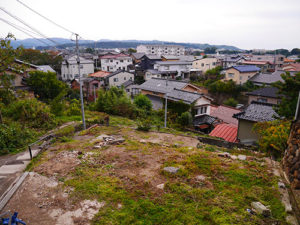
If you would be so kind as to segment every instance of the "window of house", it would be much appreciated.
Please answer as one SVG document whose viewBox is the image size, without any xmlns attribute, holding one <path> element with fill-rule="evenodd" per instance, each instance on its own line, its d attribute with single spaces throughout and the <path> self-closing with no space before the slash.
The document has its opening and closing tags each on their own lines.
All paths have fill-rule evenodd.
<svg viewBox="0 0 300 225">
<path fill-rule="evenodd" d="M 120 60 L 120 62 L 123 62 L 125 60 Z"/>
<path fill-rule="evenodd" d="M 117 65 L 119 62 L 116 62 Z"/>
<path fill-rule="evenodd" d="M 240 80 L 242 80 L 242 76 L 240 76 Z"/>
<path fill-rule="evenodd" d="M 124 80 L 126 80 L 126 77 L 124 77 Z"/>
<path fill-rule="evenodd" d="M 114 82 L 118 82 L 118 78 L 114 78 L 114 80 L 113 78 Z"/>
<path fill-rule="evenodd" d="M 107 63 L 110 61 L 108 59 L 104 61 Z"/>
<path fill-rule="evenodd" d="M 257 98 L 258 101 L 261 102 L 267 103 L 267 99 L 265 98 Z"/>
<path fill-rule="evenodd" d="M 234 77 L 234 73 L 228 73 L 228 78 L 233 78 Z"/>
<path fill-rule="evenodd" d="M 123 70 L 125 70 L 125 67 L 123 67 Z"/>
<path fill-rule="evenodd" d="M 203 107 L 198 108 L 198 113 L 197 114 L 199 115 L 208 113 L 207 112 L 207 106 L 203 106 Z"/>
<path fill-rule="evenodd" d="M 129 80 L 132 80 L 132 77 L 130 77 Z"/>
<path fill-rule="evenodd" d="M 216 64 L 216 62 L 214 62 L 211 64 L 215 66 Z"/>
<path fill-rule="evenodd" d="M 113 62 L 113 60 L 110 60 L 110 62 Z"/>
<path fill-rule="evenodd" d="M 204 67 L 204 63 L 202 63 L 201 66 Z"/>
</svg>

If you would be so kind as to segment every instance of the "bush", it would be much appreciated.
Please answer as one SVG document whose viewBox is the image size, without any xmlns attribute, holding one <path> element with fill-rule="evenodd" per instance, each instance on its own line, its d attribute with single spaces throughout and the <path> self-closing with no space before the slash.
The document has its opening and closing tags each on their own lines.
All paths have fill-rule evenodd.
<svg viewBox="0 0 300 225">
<path fill-rule="evenodd" d="M 134 104 L 139 108 L 148 111 L 146 112 L 150 112 L 152 109 L 152 103 L 150 99 L 146 96 L 142 94 L 138 94 L 140 95 L 135 96 L 134 100 Z"/>
<path fill-rule="evenodd" d="M 233 107 L 237 107 L 235 106 L 239 103 L 233 98 L 230 98 L 223 102 L 224 106 L 225 105 Z"/>
<path fill-rule="evenodd" d="M 81 108 L 80 101 L 76 99 L 72 99 L 69 105 L 67 110 L 66 111 L 66 115 L 70 116 L 77 115 L 81 115 Z"/>
<path fill-rule="evenodd" d="M 34 98 L 29 98 L 31 99 L 22 99 L 12 103 L 7 107 L 3 113 L 6 116 L 10 117 L 16 121 L 19 121 L 24 123 L 30 127 L 35 128 L 50 128 L 57 124 L 54 115 L 50 112 L 50 108 L 44 103 L 41 102 Z"/>
<path fill-rule="evenodd" d="M 259 138 L 259 146 L 262 151 L 270 153 L 276 156 L 281 156 L 285 150 L 287 146 L 287 141 L 289 134 L 290 126 L 290 122 L 288 121 L 275 120 L 273 121 L 256 123 L 253 128 L 254 131 L 258 134 Z"/>
<path fill-rule="evenodd" d="M 138 120 L 138 125 L 137 129 L 141 131 L 149 131 L 151 128 L 152 121 L 151 118 L 146 118 L 148 119 L 143 119 L 139 121 Z"/>
<path fill-rule="evenodd" d="M 0 124 L 0 155 L 3 155 L 8 153 L 17 152 L 18 148 L 23 148 L 26 144 L 32 142 L 36 134 L 35 132 L 31 131 L 27 128 L 21 127 L 19 123 L 14 122 L 8 125 L 6 124 Z"/>
<path fill-rule="evenodd" d="M 186 127 L 191 125 L 192 123 L 192 116 L 190 112 L 185 112 L 178 118 L 178 122 L 181 126 Z"/>
<path fill-rule="evenodd" d="M 55 136 L 58 137 L 70 137 L 74 135 L 75 131 L 75 130 L 74 126 L 70 125 L 68 126 L 67 126 L 63 128 L 59 129 L 56 131 L 55 132 Z"/>
</svg>

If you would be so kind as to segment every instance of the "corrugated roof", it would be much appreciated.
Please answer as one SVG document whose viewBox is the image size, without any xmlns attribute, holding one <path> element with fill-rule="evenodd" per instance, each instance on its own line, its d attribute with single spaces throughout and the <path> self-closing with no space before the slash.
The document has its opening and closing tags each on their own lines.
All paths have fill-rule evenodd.
<svg viewBox="0 0 300 225">
<path fill-rule="evenodd" d="M 259 65 L 272 64 L 268 61 L 244 61 L 241 63 L 245 64 L 252 65 Z"/>
<path fill-rule="evenodd" d="M 246 107 L 246 109 L 242 112 L 233 115 L 234 118 L 246 120 L 256 122 L 262 122 L 275 120 L 274 116 L 275 117 L 279 117 L 279 115 L 274 111 L 273 107 L 274 105 L 268 103 L 256 102 L 252 101 L 250 105 Z"/>
<path fill-rule="evenodd" d="M 198 126 L 202 124 L 206 124 L 211 125 L 218 119 L 209 115 L 203 114 L 205 115 L 196 116 L 193 120 L 193 124 L 194 126 Z"/>
<path fill-rule="evenodd" d="M 211 116 L 216 117 L 222 120 L 223 122 L 231 124 L 238 125 L 238 120 L 234 118 L 233 117 L 234 114 L 241 112 L 241 110 L 228 106 L 220 105 L 222 106 L 219 106 L 215 109 L 212 110 L 210 114 Z"/>
<path fill-rule="evenodd" d="M 213 131 L 208 135 L 212 136 L 222 138 L 227 141 L 230 142 L 237 142 L 237 130 L 238 130 L 237 126 L 236 126 L 232 124 L 227 124 L 223 123 L 216 126 Z"/>
<path fill-rule="evenodd" d="M 258 66 L 250 65 L 240 65 L 239 66 L 235 66 L 231 67 L 241 72 L 256 72 L 260 71 L 260 68 L 256 67 Z"/>
</svg>

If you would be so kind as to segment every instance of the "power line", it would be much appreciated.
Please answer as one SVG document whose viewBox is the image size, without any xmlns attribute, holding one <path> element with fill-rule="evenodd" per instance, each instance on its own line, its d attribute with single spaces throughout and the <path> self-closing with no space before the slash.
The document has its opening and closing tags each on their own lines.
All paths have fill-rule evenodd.
<svg viewBox="0 0 300 225">
<path fill-rule="evenodd" d="M 16 16 L 15 16 L 11 13 L 4 9 L 5 8 L 0 7 L 0 10 L 4 11 L 4 12 L 18 21 L 28 27 L 32 30 L 39 34 L 41 36 L 57 45 L 59 45 L 59 43 L 55 42 L 57 41 L 52 40 L 45 35 L 43 34 L 39 31 L 31 26 L 21 19 Z"/>
<path fill-rule="evenodd" d="M 24 28 L 21 27 L 16 25 L 17 24 L 14 24 L 2 18 L 0 18 L 0 20 L 9 25 L 22 32 L 33 38 L 38 41 L 44 44 L 45 44 L 48 48 L 49 44 L 33 36 L 32 34 L 28 33 L 29 31 Z"/>
<path fill-rule="evenodd" d="M 64 27 L 58 24 L 52 20 L 44 16 L 38 12 L 27 5 L 19 0 L 15 0 L 18 2 L 23 5 L 23 6 L 27 8 L 33 12 L 40 16 L 46 20 L 59 27 L 64 30 L 73 34 L 75 34 L 75 33 Z"/>
</svg>

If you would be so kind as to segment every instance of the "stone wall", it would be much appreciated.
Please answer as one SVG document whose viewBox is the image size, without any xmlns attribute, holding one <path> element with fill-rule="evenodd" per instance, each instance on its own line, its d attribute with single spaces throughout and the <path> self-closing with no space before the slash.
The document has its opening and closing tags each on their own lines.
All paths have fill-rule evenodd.
<svg viewBox="0 0 300 225">
<path fill-rule="evenodd" d="M 289 179 L 291 183 L 292 188 L 299 189 L 300 189 L 300 120 L 295 121 L 297 122 L 293 122 L 291 129 L 290 135 L 288 141 L 288 147 L 285 152 L 283 160 L 283 165 L 285 172 Z"/>
</svg>

